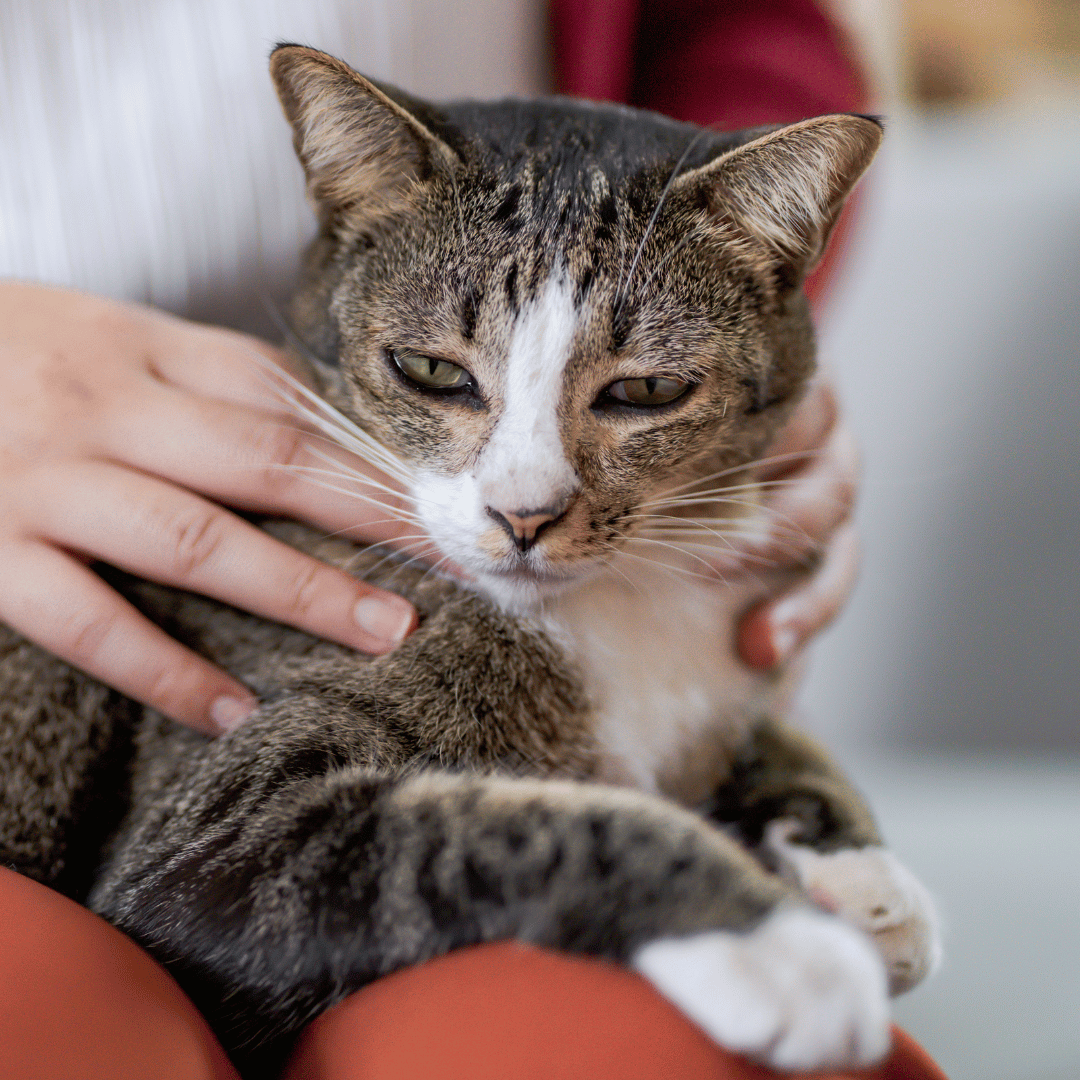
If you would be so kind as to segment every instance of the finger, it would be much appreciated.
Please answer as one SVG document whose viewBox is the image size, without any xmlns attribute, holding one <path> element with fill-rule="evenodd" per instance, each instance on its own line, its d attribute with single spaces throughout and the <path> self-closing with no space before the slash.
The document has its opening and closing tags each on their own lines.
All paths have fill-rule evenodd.
<svg viewBox="0 0 1080 1080">
<path fill-rule="evenodd" d="M 165 634 L 89 569 L 45 544 L 27 543 L 7 547 L 0 574 L 0 618 L 29 640 L 104 683 L 175 720 L 208 734 L 220 734 L 240 724 L 256 706 L 256 700 L 248 689 Z"/>
<path fill-rule="evenodd" d="M 64 475 L 52 478 L 66 491 L 79 493 L 60 506 L 55 499 L 39 509 L 34 519 L 38 534 L 56 544 L 91 555 L 141 577 L 215 598 L 247 611 L 369 653 L 384 653 L 394 649 L 416 624 L 415 610 L 405 599 L 370 586 L 283 543 L 211 502 L 153 478 L 108 464 L 92 462 L 68 466 Z"/>
<path fill-rule="evenodd" d="M 244 405 L 204 398 L 170 386 L 155 384 L 140 387 L 140 400 L 115 407 L 98 452 L 102 454 L 244 510 L 283 515 L 372 542 L 392 542 L 417 535 L 418 521 L 401 490 L 401 482 L 290 420 Z"/>
<path fill-rule="evenodd" d="M 813 462 L 815 456 L 824 446 L 838 419 L 839 407 L 831 382 L 820 374 L 811 384 L 807 392 L 771 445 L 761 473 L 763 479 L 774 480 L 791 474 Z"/>
<path fill-rule="evenodd" d="M 850 518 L 856 497 L 859 466 L 857 447 L 849 428 L 837 427 L 813 465 L 803 470 L 779 487 L 773 488 L 763 505 L 768 523 L 765 540 L 754 548 L 753 554 L 780 568 L 812 565 L 835 531 Z"/>
<path fill-rule="evenodd" d="M 231 330 L 201 325 L 171 318 L 157 325 L 153 357 L 148 362 L 148 371 L 161 382 L 198 395 L 280 413 L 292 414 L 290 381 L 305 382 L 305 377 L 289 353 L 258 338 Z"/>
<path fill-rule="evenodd" d="M 766 670 L 787 663 L 817 634 L 835 619 L 851 592 L 858 570 L 858 542 L 855 526 L 847 525 L 836 533 L 820 566 L 803 583 L 779 597 L 757 605 L 745 614 L 739 623 L 737 641 L 739 654 L 750 667 Z"/>
</svg>

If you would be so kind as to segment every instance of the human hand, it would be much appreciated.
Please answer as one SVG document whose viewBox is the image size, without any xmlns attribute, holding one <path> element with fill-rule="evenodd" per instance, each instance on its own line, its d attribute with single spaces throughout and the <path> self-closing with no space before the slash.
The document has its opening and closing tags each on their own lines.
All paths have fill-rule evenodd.
<svg viewBox="0 0 1080 1080">
<path fill-rule="evenodd" d="M 805 576 L 795 587 L 755 605 L 741 617 L 737 634 L 738 651 L 745 663 L 765 671 L 788 661 L 839 614 L 851 591 L 858 568 L 858 544 L 855 528 L 850 520 L 857 488 L 858 456 L 854 439 L 841 414 L 829 377 L 819 375 L 767 454 L 773 463 L 761 474 L 765 481 L 784 481 L 771 488 L 765 500 L 772 526 L 769 538 L 752 553 L 781 568 L 808 568 Z"/>
<path fill-rule="evenodd" d="M 288 366 L 283 354 L 261 341 L 230 331 L 200 326 L 145 308 L 38 285 L 0 281 L 0 620 L 40 646 L 136 700 L 205 733 L 228 731 L 248 715 L 256 702 L 247 688 L 167 635 L 94 574 L 87 564 L 96 559 L 144 578 L 202 594 L 368 653 L 390 652 L 414 627 L 417 615 L 409 603 L 290 548 L 218 504 L 289 517 L 376 541 L 401 540 L 409 527 L 377 503 L 344 499 L 303 479 L 304 467 L 325 468 L 325 441 L 306 432 L 264 375 L 267 368 Z M 377 477 L 371 467 L 353 458 L 349 468 Z"/>
</svg>

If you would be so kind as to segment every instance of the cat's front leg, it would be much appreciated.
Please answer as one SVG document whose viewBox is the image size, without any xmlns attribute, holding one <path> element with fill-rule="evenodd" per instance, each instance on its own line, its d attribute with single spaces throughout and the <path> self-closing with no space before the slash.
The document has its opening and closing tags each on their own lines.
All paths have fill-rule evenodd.
<svg viewBox="0 0 1080 1080">
<path fill-rule="evenodd" d="M 172 834 L 147 860 L 145 843 L 126 845 L 91 899 L 92 906 L 164 959 L 245 1069 L 281 1056 L 291 1034 L 308 1018 L 382 974 L 472 943 L 513 938 L 552 948 L 595 955 L 633 966 L 720 1043 L 776 1066 L 801 1068 L 867 1064 L 883 1054 L 889 1043 L 884 969 L 865 937 L 838 918 L 809 906 L 735 842 L 691 813 L 650 795 L 589 784 L 427 772 L 398 778 L 346 766 L 233 807 L 207 830 L 193 806 L 153 835 Z"/>
<path fill-rule="evenodd" d="M 865 801 L 828 755 L 809 738 L 776 720 L 763 719 L 738 755 L 732 773 L 717 795 L 709 816 L 736 832 L 770 866 L 822 907 L 838 914 L 870 936 L 885 963 L 892 995 L 911 989 L 933 971 L 940 959 L 940 938 L 935 907 L 926 889 L 882 842 Z"/>
</svg>

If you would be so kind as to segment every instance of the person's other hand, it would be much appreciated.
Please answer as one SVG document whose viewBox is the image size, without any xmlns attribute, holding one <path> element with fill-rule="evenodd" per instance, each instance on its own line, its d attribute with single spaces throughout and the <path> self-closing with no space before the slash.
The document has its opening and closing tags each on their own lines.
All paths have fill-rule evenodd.
<svg viewBox="0 0 1080 1080">
<path fill-rule="evenodd" d="M 287 363 L 281 353 L 264 343 L 234 332 L 193 324 L 152 310 L 40 285 L 0 281 L 0 619 L 38 645 L 133 698 L 208 734 L 229 730 L 248 715 L 256 702 L 249 690 L 150 622 L 87 566 L 95 559 L 156 582 L 196 592 L 368 653 L 389 652 L 416 626 L 413 606 L 279 542 L 221 505 L 292 518 L 373 541 L 404 541 L 410 528 L 377 501 L 396 501 L 372 485 L 373 502 L 343 498 L 305 479 L 304 468 L 325 468 L 326 441 L 305 431 L 265 373 Z M 377 475 L 356 458 L 349 466 Z"/>
<path fill-rule="evenodd" d="M 767 454 L 772 463 L 762 474 L 765 481 L 781 481 L 770 488 L 765 500 L 773 530 L 764 545 L 753 549 L 753 555 L 779 567 L 809 569 L 798 585 L 751 608 L 740 620 L 737 638 L 739 654 L 752 667 L 767 670 L 790 660 L 840 612 L 851 591 L 858 568 L 858 542 L 851 516 L 857 487 L 858 458 L 854 437 L 844 424 L 830 380 L 820 374 Z"/>
</svg>

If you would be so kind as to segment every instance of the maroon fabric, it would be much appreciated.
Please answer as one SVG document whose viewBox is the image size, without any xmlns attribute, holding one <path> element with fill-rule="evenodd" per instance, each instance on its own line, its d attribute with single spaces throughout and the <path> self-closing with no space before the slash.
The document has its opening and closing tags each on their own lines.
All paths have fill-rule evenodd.
<svg viewBox="0 0 1080 1080">
<path fill-rule="evenodd" d="M 855 111 L 865 106 L 866 86 L 839 31 L 810 0 L 550 0 L 557 88 L 562 94 L 627 103 L 692 122 L 732 129 L 770 122 L 789 122 L 828 112 Z"/>
<path fill-rule="evenodd" d="M 240 1080 L 203 1018 L 170 976 L 131 940 L 93 914 L 52 890 L 0 866 L 0 1076 L 5 1080 Z"/>
<path fill-rule="evenodd" d="M 596 959 L 562 955 L 507 942 L 465 949 L 379 980 L 322 1015 L 308 1027 L 282 1080 L 654 1080 L 779 1080 L 787 1074 L 794 1080 L 946 1080 L 922 1050 L 904 1033 L 894 1029 L 892 1051 L 882 1064 L 870 1069 L 781 1074 L 721 1049 L 636 974 Z"/>
</svg>

